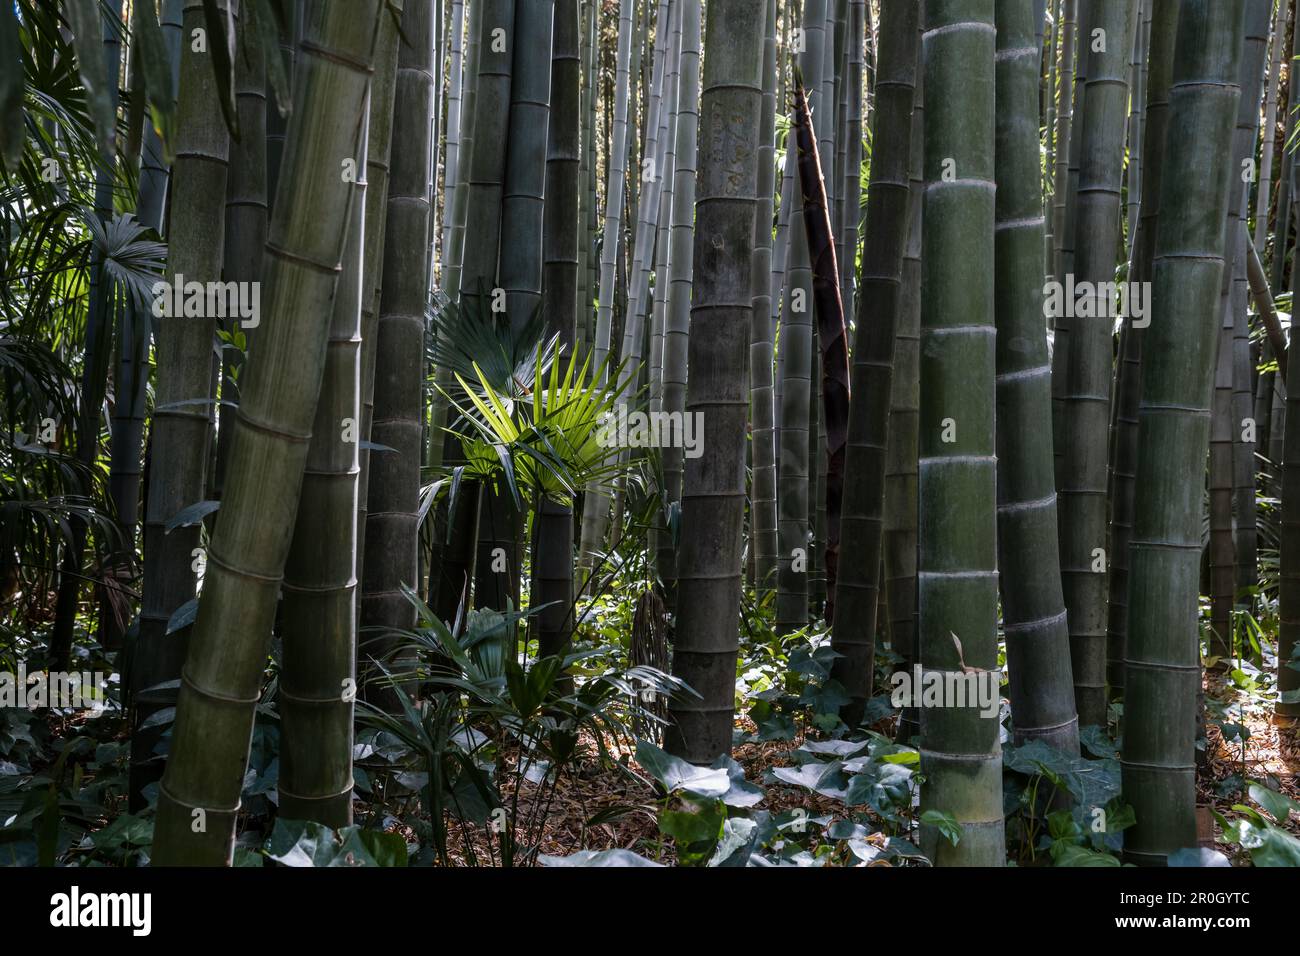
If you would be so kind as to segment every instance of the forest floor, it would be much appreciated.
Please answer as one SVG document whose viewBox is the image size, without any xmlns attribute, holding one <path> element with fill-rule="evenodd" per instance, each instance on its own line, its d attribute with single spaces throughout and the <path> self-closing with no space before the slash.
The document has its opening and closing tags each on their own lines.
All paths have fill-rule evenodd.
<svg viewBox="0 0 1300 956">
<path fill-rule="evenodd" d="M 1220 703 L 1247 732 L 1229 741 L 1224 739 L 1223 729 L 1211 721 L 1207 727 L 1207 758 L 1197 775 L 1199 817 L 1198 826 L 1201 845 L 1228 853 L 1234 865 L 1250 865 L 1249 853 L 1239 846 L 1219 844 L 1214 841 L 1222 835 L 1222 828 L 1209 811 L 1213 810 L 1230 819 L 1234 816 L 1233 805 L 1247 803 L 1246 788 L 1250 782 L 1259 782 L 1294 800 L 1300 801 L 1300 787 L 1296 775 L 1300 768 L 1300 722 L 1283 727 L 1272 716 L 1272 708 L 1253 705 L 1249 695 L 1239 690 L 1222 674 L 1208 671 L 1205 683 L 1206 697 Z M 1283 825 L 1292 835 L 1300 837 L 1300 821 L 1293 813 Z"/>
<path fill-rule="evenodd" d="M 524 819 L 536 818 L 541 855 L 563 856 L 582 850 L 628 849 L 670 866 L 676 862 L 672 841 L 665 841 L 658 832 L 657 815 L 663 803 L 646 773 L 636 763 L 630 748 L 606 741 L 616 765 L 590 760 L 562 776 L 552 790 L 525 779 L 520 785 L 519 812 Z M 1250 854 L 1238 846 L 1216 842 L 1223 832 L 1212 811 L 1232 820 L 1235 804 L 1247 803 L 1247 784 L 1257 781 L 1299 802 L 1300 727 L 1281 727 L 1272 722 L 1271 707 L 1243 705 L 1248 698 L 1222 676 L 1211 673 L 1206 681 L 1207 696 L 1229 711 L 1247 731 L 1245 742 L 1225 741 L 1220 725 L 1208 722 L 1208 757 L 1197 774 L 1200 845 L 1227 853 L 1234 865 L 1250 865 Z M 810 817 L 844 817 L 843 802 L 803 788 L 772 783 L 766 771 L 793 763 L 789 754 L 805 742 L 802 732 L 792 740 L 744 743 L 735 748 L 732 756 L 745 769 L 745 779 L 763 784 L 767 796 L 757 807 L 775 814 L 803 807 Z M 480 861 L 490 859 L 496 844 L 484 827 L 449 825 L 449 855 L 454 865 L 467 865 L 469 855 L 464 848 L 467 841 Z M 1300 820 L 1293 815 L 1284 827 L 1300 838 Z M 751 733 L 756 729 L 747 717 L 740 717 L 737 728 Z M 504 792 L 514 787 L 511 773 L 500 781 Z M 550 801 L 536 814 L 538 799 Z M 590 753 L 595 751 L 594 741 L 586 740 Z M 882 726 L 875 729 L 888 733 L 892 728 Z"/>
</svg>

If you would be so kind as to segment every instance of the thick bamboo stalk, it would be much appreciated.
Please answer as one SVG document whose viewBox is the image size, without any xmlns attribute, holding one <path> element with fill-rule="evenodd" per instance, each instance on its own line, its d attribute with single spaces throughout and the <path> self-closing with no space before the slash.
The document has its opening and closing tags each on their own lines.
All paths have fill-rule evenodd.
<svg viewBox="0 0 1300 956">
<path fill-rule="evenodd" d="M 132 739 L 132 792 L 139 801 L 142 786 L 159 778 L 161 760 L 154 752 L 159 736 L 138 726 L 175 699 L 175 692 L 158 687 L 176 679 L 185 659 L 185 639 L 167 633 L 168 623 L 175 611 L 195 597 L 197 581 L 194 566 L 201 541 L 198 524 L 168 530 L 167 524 L 178 512 L 204 498 L 211 436 L 210 412 L 201 404 L 178 404 L 211 397 L 214 318 L 181 316 L 159 317 L 155 348 L 158 371 L 151 436 L 151 461 L 144 534 L 145 571 L 143 600 L 132 684 L 136 689 L 136 730 Z M 229 138 L 218 103 L 216 82 L 207 52 L 195 52 L 193 43 L 182 45 L 176 152 L 171 189 L 171 208 L 188 212 L 171 218 L 167 276 L 184 275 L 184 281 L 215 281 L 220 279 Z M 184 34 L 206 27 L 200 0 L 187 0 L 183 14 Z"/>
<path fill-rule="evenodd" d="M 1079 125 L 1080 170 L 1077 190 L 1073 269 L 1076 287 L 1082 290 L 1074 302 L 1064 304 L 1070 315 L 1062 411 L 1063 471 L 1058 482 L 1061 574 L 1068 619 L 1075 697 L 1080 726 L 1106 725 L 1105 663 L 1106 659 L 1107 470 L 1114 300 L 1108 292 L 1121 254 L 1122 218 L 1121 196 L 1131 21 L 1135 13 L 1135 0 L 1092 4 L 1091 34 L 1083 99 L 1088 105 Z"/>
<path fill-rule="evenodd" d="M 321 385 L 282 588 L 282 657 L 279 692 L 280 742 L 279 813 L 287 819 L 311 820 L 337 829 L 352 824 L 353 703 L 356 695 L 357 607 L 356 545 L 359 460 L 361 305 L 365 284 L 363 270 L 367 182 L 363 174 L 354 182 L 343 258 L 334 297 Z M 363 132 L 355 160 L 359 171 L 366 168 L 366 136 Z"/>
<path fill-rule="evenodd" d="M 813 523 L 809 519 L 810 486 L 816 458 L 809 453 L 810 375 L 813 352 L 813 278 L 806 230 L 799 227 L 803 218 L 803 191 L 793 184 L 786 269 L 786 289 L 781 313 L 780 344 L 782 380 L 778 438 L 778 555 L 776 627 L 781 634 L 802 628 L 808 621 L 814 545 L 810 539 Z M 825 54 L 826 0 L 808 0 L 803 7 L 802 48 L 798 60 L 799 69 L 813 97 L 813 111 L 821 108 Z M 786 164 L 792 175 L 798 166 L 798 148 L 794 136 L 788 136 Z"/>
<path fill-rule="evenodd" d="M 921 403 L 919 437 L 919 595 L 921 668 L 945 682 L 973 667 L 991 676 L 997 673 L 997 583 L 994 412 L 995 401 L 994 250 L 995 37 L 993 0 L 934 0 L 925 5 L 922 48 L 925 112 L 925 217 L 921 343 Z M 945 692 L 938 706 L 921 709 L 921 809 L 949 813 L 963 828 L 955 847 L 931 825 L 921 824 L 921 848 L 937 866 L 1003 866 L 1005 854 L 998 714 L 983 712 L 975 700 Z"/>
<path fill-rule="evenodd" d="M 1111 455 L 1108 624 L 1107 629 L 1107 680 L 1111 699 L 1122 697 L 1125 680 L 1124 660 L 1128 626 L 1128 582 L 1138 448 L 1138 409 L 1141 393 L 1141 360 L 1144 331 L 1133 326 L 1130 314 L 1123 329 L 1115 398 L 1114 441 Z M 1130 259 L 1130 281 L 1150 283 L 1160 205 L 1169 111 L 1169 97 L 1179 5 L 1180 0 L 1154 0 L 1147 74 L 1139 221 Z"/>
<path fill-rule="evenodd" d="M 872 131 L 873 151 L 867 198 L 867 232 L 862 254 L 861 290 L 854 338 L 852 393 L 845 470 L 845 493 L 841 532 L 845 550 L 836 589 L 837 618 L 832 634 L 832 647 L 843 656 L 835 661 L 832 672 L 853 700 L 856 712 L 870 696 L 874 661 L 885 504 L 891 397 L 894 391 L 894 363 L 901 311 L 903 259 L 909 228 L 910 182 L 909 171 L 919 40 L 919 9 L 915 3 L 886 0 L 881 9 L 881 53 L 878 63 Z"/>
<path fill-rule="evenodd" d="M 924 72 L 918 66 L 908 165 L 909 185 L 909 226 L 902 264 L 897 331 L 894 348 L 894 373 L 891 392 L 886 459 L 883 535 L 885 592 L 888 609 L 891 649 L 902 658 L 898 669 L 906 671 L 920 659 L 917 637 L 918 469 L 919 378 L 924 178 Z M 898 739 L 908 743 L 920 732 L 916 708 L 903 708 L 897 732 Z"/>
<path fill-rule="evenodd" d="M 581 96 L 580 21 L 578 0 L 556 0 L 551 73 L 550 129 L 547 146 L 543 239 L 544 259 L 542 308 L 548 330 L 560 336 L 561 362 L 572 362 L 579 308 L 578 296 L 581 169 Z M 562 653 L 570 641 L 573 625 L 573 502 L 543 499 L 538 507 L 533 559 L 535 579 L 532 595 L 533 606 L 544 606 L 538 616 L 539 647 L 543 655 Z"/>
<path fill-rule="evenodd" d="M 1124 747 L 1122 757 L 1122 792 L 1136 814 L 1136 824 L 1125 832 L 1125 856 L 1130 862 L 1159 865 L 1175 850 L 1195 845 L 1195 715 L 1200 681 L 1198 606 L 1203 480 L 1213 379 L 1218 292 L 1223 264 L 1224 224 L 1232 175 L 1229 146 L 1238 102 L 1244 7 L 1242 0 L 1181 0 L 1166 142 L 1179 146 L 1166 152 L 1153 264 L 1152 323 L 1145 333 L 1142 396 L 1139 412 L 1139 455 L 1129 586 L 1129 631 L 1126 652 Z"/>
<path fill-rule="evenodd" d="M 370 443 L 374 408 L 378 316 L 382 293 L 383 266 L 388 208 L 388 193 L 399 36 L 398 21 L 403 8 L 399 0 L 390 5 L 393 14 L 381 22 L 375 48 L 375 61 L 379 66 L 372 80 L 367 121 L 366 188 L 364 214 L 363 271 L 361 305 L 360 435 L 363 443 Z M 359 446 L 356 539 L 358 581 L 364 581 L 364 561 L 367 523 L 371 451 L 363 444 Z M 358 600 L 356 607 L 359 621 L 362 602 Z"/>
<path fill-rule="evenodd" d="M 749 399 L 748 355 L 751 318 L 750 256 L 753 243 L 762 88 L 761 67 L 766 18 L 762 6 L 749 0 L 710 0 L 707 6 L 700 131 L 701 143 L 693 262 L 699 266 L 692 311 L 686 413 L 699 416 L 709 437 L 699 458 L 688 459 L 683 476 L 681 538 L 678 556 L 678 597 L 673 672 L 702 696 L 679 696 L 672 701 L 664 748 L 695 763 L 708 763 L 731 748 L 742 573 L 742 528 L 746 493 L 744 468 Z"/>
<path fill-rule="evenodd" d="M 430 207 L 427 186 L 430 143 L 429 113 L 433 93 L 431 36 L 434 28 L 432 0 L 405 0 L 397 58 L 381 291 L 375 334 L 374 410 L 371 425 L 371 441 L 394 451 L 372 452 L 370 459 L 360 620 L 362 627 L 389 630 L 412 627 L 416 614 L 402 588 L 416 589 L 422 431 L 422 388 L 424 376 L 424 320 Z M 384 659 L 395 641 L 390 633 L 362 640 L 361 660 Z M 368 699 L 391 707 L 397 702 L 386 689 L 375 687 L 363 690 Z"/>
<path fill-rule="evenodd" d="M 997 5 L 997 70 L 995 278 L 997 342 L 996 363 L 998 482 L 998 563 L 1014 732 L 1017 744 L 1038 739 L 1068 753 L 1078 753 L 1078 725 L 1072 681 L 1069 634 L 1061 585 L 1050 433 L 1050 368 L 1043 316 L 1043 203 L 1036 176 L 1041 157 L 1035 123 L 1029 122 L 1037 110 L 1039 48 L 1030 44 L 1034 22 L 1030 0 Z"/>
<path fill-rule="evenodd" d="M 222 865 L 231 861 L 236 820 L 277 597 L 290 541 L 326 353 L 331 301 L 344 249 L 352 185 L 340 173 L 344 160 L 355 155 L 382 4 L 373 0 L 359 6 L 313 5 L 308 10 L 296 73 L 295 102 L 263 271 L 265 285 L 263 327 L 246 373 L 225 498 L 208 558 L 204 590 L 182 677 L 170 759 L 159 793 L 152 862 L 163 865 Z"/>
</svg>

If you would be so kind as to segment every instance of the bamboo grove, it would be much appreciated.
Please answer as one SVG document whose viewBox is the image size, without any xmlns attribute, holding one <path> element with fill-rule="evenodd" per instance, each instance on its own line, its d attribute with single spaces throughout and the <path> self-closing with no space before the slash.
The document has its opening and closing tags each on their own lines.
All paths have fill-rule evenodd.
<svg viewBox="0 0 1300 956">
<path fill-rule="evenodd" d="M 1256 780 L 1244 770 L 1247 745 L 1287 750 L 1300 710 L 1300 363 L 1287 362 L 1297 217 L 1295 3 L 1287 0 L 22 0 L 0 8 L 0 154 L 4 168 L 0 668 L 111 674 L 92 711 L 0 698 L 0 788 L 2 860 L 204 865 L 301 859 L 312 833 L 372 861 L 495 864 L 839 862 L 978 866 L 1298 861 L 1291 770 Z M 552 800 L 588 764 L 654 791 L 662 844 L 555 844 Z M 848 822 L 782 851 L 790 788 L 843 801 Z M 75 772 L 76 823 L 51 814 L 30 781 L 79 723 L 100 749 L 67 744 L 49 787 Z M 1206 797 L 1241 758 L 1232 814 Z M 757 743 L 793 762 L 746 780 Z M 136 824 L 143 835 L 115 857 L 103 849 Z"/>
</svg>

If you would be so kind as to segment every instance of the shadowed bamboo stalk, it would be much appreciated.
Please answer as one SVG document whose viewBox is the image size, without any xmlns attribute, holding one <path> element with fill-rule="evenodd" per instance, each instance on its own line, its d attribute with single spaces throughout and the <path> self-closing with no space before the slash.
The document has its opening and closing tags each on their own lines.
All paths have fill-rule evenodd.
<svg viewBox="0 0 1300 956">
<path fill-rule="evenodd" d="M 814 300 L 818 326 L 818 353 L 814 360 L 817 388 L 811 399 L 819 411 L 819 493 L 826 497 L 818 502 L 818 543 L 824 543 L 825 592 L 828 597 L 824 617 L 831 623 L 835 608 L 833 600 L 838 558 L 850 396 L 848 344 L 831 221 L 814 128 L 807 101 L 796 70 L 794 131 L 799 152 L 799 181 L 803 202 L 803 221 L 813 265 Z M 820 473 L 820 462 L 824 455 L 825 473 Z M 821 511 L 825 509 L 824 530 Z"/>
<path fill-rule="evenodd" d="M 371 442 L 393 451 L 371 451 L 360 616 L 361 626 L 389 631 L 414 625 L 415 611 L 402 588 L 416 589 L 422 435 L 422 398 L 427 256 L 430 210 L 427 183 L 430 143 L 428 116 L 433 90 L 432 66 L 433 0 L 405 0 L 397 56 L 381 289 L 375 335 L 374 409 L 371 424 Z M 383 659 L 395 641 L 390 633 L 362 636 L 361 660 Z M 386 706 L 397 706 L 391 692 L 377 687 L 364 689 L 368 699 Z"/>
<path fill-rule="evenodd" d="M 554 0 L 517 0 L 515 11 L 510 113 L 501 209 L 502 249 L 497 270 L 508 322 L 516 330 L 523 328 L 541 306 L 543 259 L 542 242 L 549 112 Z M 507 488 L 501 485 L 484 485 L 480 499 L 479 534 L 475 581 L 475 606 L 503 611 L 520 606 L 522 516 Z"/>
<path fill-rule="evenodd" d="M 1090 0 L 1066 0 L 1072 7 L 1066 11 L 1067 25 L 1073 46 L 1068 48 L 1070 58 L 1069 87 L 1066 91 L 1066 76 L 1062 76 L 1062 95 L 1066 96 L 1069 109 L 1062 143 L 1058 145 L 1055 175 L 1055 227 L 1057 247 L 1054 254 L 1052 274 L 1057 282 L 1064 284 L 1069 273 L 1073 272 L 1073 258 L 1079 153 L 1082 136 L 1086 67 L 1091 40 L 1087 22 Z M 1052 373 L 1054 472 L 1058 491 L 1064 479 L 1065 394 L 1068 365 L 1069 317 L 1063 314 L 1052 316 Z M 1058 125 L 1062 119 L 1058 108 Z"/>
<path fill-rule="evenodd" d="M 1237 308 L 1245 309 L 1245 300 L 1236 287 L 1239 256 L 1238 231 L 1247 211 L 1250 183 L 1253 175 L 1259 106 L 1271 8 L 1270 0 L 1246 0 L 1246 17 L 1239 85 L 1241 92 L 1231 148 L 1234 169 L 1241 171 L 1232 186 L 1224 228 L 1224 264 L 1220 292 L 1220 320 L 1210 445 L 1210 539 L 1211 657 L 1227 658 L 1232 641 L 1232 613 L 1239 584 L 1235 540 L 1235 501 L 1236 465 L 1242 425 L 1233 404 L 1238 361 L 1234 343 Z"/>
<path fill-rule="evenodd" d="M 1281 59 L 1286 38 L 1289 0 L 1276 0 L 1276 10 L 1274 17 L 1271 50 L 1267 67 L 1268 82 L 1264 110 L 1263 144 L 1255 209 L 1255 227 L 1253 244 L 1257 251 L 1262 251 L 1267 240 L 1277 117 L 1278 98 L 1281 75 Z M 1279 219 L 1279 233 L 1285 228 Z"/>
<path fill-rule="evenodd" d="M 156 689 L 178 677 L 186 655 L 183 634 L 166 634 L 170 617 L 196 595 L 195 552 L 201 544 L 198 523 L 168 530 L 168 523 L 179 511 L 204 499 L 211 437 L 209 410 L 202 404 L 179 404 L 211 398 L 214 317 L 160 317 L 157 328 L 155 402 L 151 432 L 151 461 L 144 534 L 144 592 L 132 685 L 137 689 L 135 713 L 137 724 L 132 739 L 132 794 L 159 778 L 160 760 L 154 752 L 161 733 L 139 728 L 153 713 L 175 700 L 175 691 Z M 216 81 L 208 54 L 182 44 L 175 159 L 171 188 L 171 208 L 187 210 L 170 223 L 167 276 L 202 282 L 219 280 L 222 261 L 224 206 L 227 182 L 229 138 L 219 107 Z M 185 35 L 205 27 L 203 6 L 196 0 L 185 5 L 183 20 Z"/>
<path fill-rule="evenodd" d="M 352 824 L 352 791 L 353 703 L 356 697 L 357 605 L 356 548 L 360 398 L 361 302 L 365 285 L 363 263 L 367 182 L 363 172 L 354 185 L 341 270 L 334 295 L 322 380 L 282 588 L 282 662 L 279 691 L 280 739 L 279 813 L 287 819 L 312 820 L 337 829 Z M 359 171 L 366 168 L 367 136 L 363 131 L 355 159 Z"/>
<path fill-rule="evenodd" d="M 810 441 L 815 444 L 816 432 L 809 430 L 811 377 L 813 349 L 812 311 L 814 307 L 813 278 L 806 229 L 800 227 L 804 216 L 802 191 L 796 182 L 792 184 L 786 270 L 786 284 L 780 327 L 781 404 L 778 433 L 778 556 L 776 626 L 778 633 L 789 633 L 808 624 L 811 572 L 814 562 L 809 503 L 816 458 L 810 454 Z M 827 0 L 807 0 L 803 8 L 802 49 L 797 63 L 808 90 L 812 91 L 814 110 L 821 108 Z M 787 135 L 786 169 L 793 175 L 799 160 L 796 136 Z"/>
<path fill-rule="evenodd" d="M 394 15 L 381 21 L 375 47 L 375 62 L 378 66 L 372 81 L 367 122 L 366 179 L 364 215 L 363 270 L 361 304 L 360 435 L 363 443 L 370 442 L 374 403 L 378 314 L 381 299 L 388 202 L 389 165 L 391 155 L 398 44 L 399 40 L 398 22 L 404 0 L 394 0 L 389 5 Z M 366 444 L 360 444 L 358 457 L 357 522 L 356 527 L 357 579 L 363 582 L 371 452 Z M 357 600 L 356 609 L 359 621 L 362 602 Z"/>
<path fill-rule="evenodd" d="M 1039 146 L 1033 118 L 1037 110 L 1039 48 L 1031 44 L 1034 21 L 1030 0 L 997 4 L 997 66 L 995 286 L 997 338 L 996 365 L 998 480 L 998 562 L 1015 742 L 1041 740 L 1067 753 L 1078 754 L 1078 719 L 1075 711 L 1068 629 L 1060 576 L 1050 432 L 1050 371 L 1043 306 L 1044 240 L 1043 200 L 1038 186 Z"/>
<path fill-rule="evenodd" d="M 1073 94 L 1075 54 L 1075 33 L 1078 0 L 1063 0 L 1060 29 L 1059 54 L 1059 69 L 1057 75 L 1054 145 L 1052 218 L 1054 240 L 1053 257 L 1047 273 L 1062 282 L 1061 250 L 1064 240 L 1064 212 L 1068 181 L 1068 165 L 1073 115 Z"/>
<path fill-rule="evenodd" d="M 629 131 L 628 110 L 631 64 L 633 0 L 620 0 L 616 61 L 614 114 L 610 125 L 613 148 L 608 154 L 604 225 L 601 249 L 596 333 L 593 354 L 593 367 L 599 370 L 602 377 L 608 375 L 607 360 L 610 356 L 613 328 L 613 312 L 617 267 L 621 242 L 626 182 L 627 146 Z M 599 551 L 604 548 L 604 539 L 609 519 L 610 496 L 607 489 L 594 482 L 587 486 L 584 500 L 579 559 L 584 575 L 591 572 Z"/>
<path fill-rule="evenodd" d="M 663 368 L 663 343 L 668 304 L 672 209 L 675 180 L 676 156 L 677 104 L 680 88 L 681 30 L 681 5 L 675 5 L 670 16 L 672 36 L 668 58 L 661 135 L 665 142 L 662 186 L 656 224 L 653 302 L 651 309 L 649 356 L 647 371 L 650 411 L 662 412 Z M 652 531 L 653 547 L 656 552 L 662 546 L 659 540 L 667 528 L 660 525 Z"/>
<path fill-rule="evenodd" d="M 450 260 L 451 235 L 455 222 L 456 194 L 459 183 L 459 173 L 464 69 L 463 56 L 464 21 L 464 0 L 452 0 L 450 34 L 449 77 L 444 175 L 442 240 L 443 272 L 443 287 L 448 288 L 446 262 Z M 464 224 L 459 224 L 462 232 Z"/>
<path fill-rule="evenodd" d="M 347 6 L 313 4 L 309 9 L 296 70 L 295 101 L 264 267 L 263 326 L 246 372 L 223 508 L 209 554 L 203 595 L 182 676 L 170 760 L 159 791 L 153 858 L 155 865 L 223 865 L 231 862 L 235 825 L 276 602 L 289 545 L 325 360 L 331 301 L 344 251 L 352 186 L 340 172 L 346 159 L 354 156 L 362 126 L 375 36 L 383 6 L 376 0 Z"/>
<path fill-rule="evenodd" d="M 471 5 L 471 54 L 477 74 L 470 95 L 474 101 L 469 113 L 472 135 L 461 139 L 470 143 L 468 157 L 467 176 L 460 191 L 466 196 L 464 244 L 458 287 L 461 308 L 485 317 L 489 314 L 498 272 L 503 190 L 507 156 L 502 144 L 508 143 L 515 45 L 518 41 L 513 0 L 485 0 Z M 453 509 L 449 507 L 446 536 L 438 566 L 439 578 L 435 613 L 444 620 L 453 620 L 462 603 L 468 609 L 475 576 L 482 490 L 477 483 L 465 482 Z M 459 441 L 449 435 L 444 446 L 443 463 L 453 465 L 462 460 Z"/>
<path fill-rule="evenodd" d="M 551 106 L 546 168 L 546 198 L 543 231 L 544 262 L 542 307 L 548 331 L 560 335 L 561 362 L 572 361 L 579 305 L 578 299 L 579 263 L 581 73 L 578 0 L 556 0 L 554 18 L 554 37 L 551 68 Z M 538 507 L 534 553 L 535 584 L 532 593 L 532 606 L 553 605 L 540 610 L 537 627 L 541 655 L 562 654 L 569 643 L 573 626 L 573 502 L 543 498 Z"/>
<path fill-rule="evenodd" d="M 925 148 L 923 74 L 918 65 L 908 164 L 909 190 L 908 232 L 902 262 L 897 331 L 894 348 L 894 373 L 891 392 L 886 459 L 883 535 L 885 593 L 888 610 L 891 649 L 902 658 L 898 668 L 906 671 L 918 660 L 916 604 L 917 590 L 919 366 L 924 179 L 923 162 Z M 904 708 L 896 735 L 906 743 L 920 733 L 916 708 Z"/>
<path fill-rule="evenodd" d="M 1107 628 L 1107 681 L 1111 700 L 1121 697 L 1125 681 L 1124 664 L 1128 624 L 1128 580 L 1138 449 L 1138 409 L 1141 393 L 1141 363 L 1143 330 L 1135 328 L 1129 315 L 1122 331 L 1117 378 L 1109 492 L 1110 510 L 1108 623 Z M 1160 204 L 1179 0 L 1155 0 L 1152 11 L 1144 119 L 1141 196 L 1137 233 L 1131 246 L 1130 281 L 1150 282 Z"/>
<path fill-rule="evenodd" d="M 708 763 L 731 748 L 741 589 L 741 541 L 746 492 L 744 463 L 749 400 L 748 354 L 751 319 L 750 255 L 753 243 L 762 88 L 761 65 L 766 16 L 754 0 L 712 0 L 708 3 L 700 126 L 700 160 L 694 256 L 698 269 L 691 320 L 687 413 L 703 416 L 708 440 L 700 457 L 687 460 L 683 481 L 681 539 L 678 556 L 678 606 L 672 671 L 702 696 L 674 698 L 664 748 L 693 762 Z"/>
<path fill-rule="evenodd" d="M 774 420 L 773 363 L 775 328 L 772 300 L 773 230 L 775 177 L 776 53 L 776 0 L 765 0 L 767 19 L 763 58 L 764 97 L 761 116 L 754 251 L 751 266 L 751 295 L 753 302 L 753 324 L 750 353 L 752 435 L 751 544 L 755 559 L 754 585 L 761 594 L 774 588 L 777 563 L 776 465 Z"/>
<path fill-rule="evenodd" d="M 669 266 L 669 297 L 664 339 L 662 411 L 668 415 L 685 413 L 688 351 L 694 269 L 695 202 L 698 165 L 698 142 L 700 79 L 701 8 L 699 0 L 682 0 L 682 31 L 673 198 Z M 682 448 L 672 447 L 663 450 L 666 501 L 680 503 L 684 460 Z M 669 535 L 665 535 L 665 547 L 659 551 L 657 563 L 659 574 L 667 589 L 667 601 L 670 605 L 675 601 L 676 549 Z"/>
<path fill-rule="evenodd" d="M 1138 463 L 1129 588 L 1129 630 L 1126 651 L 1124 746 L 1121 766 L 1123 795 L 1135 811 L 1136 824 L 1125 832 L 1125 859 L 1139 864 L 1162 864 L 1170 852 L 1195 845 L 1195 723 L 1200 676 L 1198 607 L 1203 481 L 1214 370 L 1214 343 L 1231 168 L 1229 147 L 1238 100 L 1244 4 L 1241 0 L 1181 0 L 1168 121 L 1166 152 L 1153 264 L 1152 322 L 1145 334 Z"/>
<path fill-rule="evenodd" d="M 886 0 L 881 9 L 881 50 L 876 78 L 872 160 L 867 199 L 865 243 L 862 252 L 861 291 L 854 339 L 852 393 L 845 467 L 845 490 L 841 532 L 844 554 L 836 589 L 837 620 L 832 633 L 832 647 L 844 657 L 835 660 L 832 672 L 854 702 L 849 724 L 870 696 L 876 637 L 889 441 L 888 429 L 894 383 L 895 346 L 900 326 L 903 259 L 909 228 L 910 183 L 909 172 L 919 39 L 919 9 L 915 3 Z"/>
<path fill-rule="evenodd" d="M 119 364 L 117 372 L 111 443 L 110 492 L 118 522 L 128 542 L 135 544 L 139 519 L 142 447 L 145 425 L 148 379 L 148 357 L 152 337 L 147 312 L 131 305 L 118 311 Z M 163 145 L 152 123 L 146 125 L 142 154 L 136 215 L 141 224 L 163 234 L 163 208 L 170 173 L 163 165 Z M 160 20 L 172 68 L 173 85 L 179 80 L 182 0 L 164 0 Z"/>
<path fill-rule="evenodd" d="M 1091 4 L 1090 24 L 1096 32 L 1090 35 L 1084 98 L 1087 106 L 1079 125 L 1079 166 L 1072 267 L 1079 293 L 1074 302 L 1062 303 L 1069 317 L 1067 358 L 1062 403 L 1063 472 L 1059 479 L 1060 557 L 1063 592 L 1067 610 L 1076 706 L 1080 726 L 1106 725 L 1105 663 L 1106 659 L 1107 465 L 1112 358 L 1113 300 L 1108 290 L 1121 255 L 1122 215 L 1121 197 L 1131 20 L 1135 13 L 1135 0 Z"/>
<path fill-rule="evenodd" d="M 925 5 L 922 50 L 925 110 L 925 217 L 920 379 L 919 476 L 920 523 L 918 560 L 921 668 L 941 675 L 975 670 L 997 674 L 997 583 L 994 407 L 995 403 L 994 252 L 995 37 L 993 0 L 932 0 Z M 950 814 L 963 829 L 956 847 L 925 822 L 919 834 L 923 851 L 938 866 L 1001 866 L 1006 862 L 998 715 L 985 716 L 974 702 L 945 693 L 940 706 L 921 709 L 921 808 Z"/>
</svg>

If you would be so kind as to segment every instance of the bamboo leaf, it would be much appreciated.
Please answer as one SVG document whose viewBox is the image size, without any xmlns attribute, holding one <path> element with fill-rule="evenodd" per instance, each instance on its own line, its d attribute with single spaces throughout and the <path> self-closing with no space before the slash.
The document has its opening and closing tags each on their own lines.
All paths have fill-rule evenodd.
<svg viewBox="0 0 1300 956">
<path fill-rule="evenodd" d="M 111 152 L 114 142 L 116 121 L 112 90 L 107 80 L 103 44 L 103 27 L 98 0 L 65 0 L 64 8 L 67 21 L 72 33 L 79 75 L 86 92 L 100 146 L 106 154 Z"/>
<path fill-rule="evenodd" d="M 235 96 L 235 76 L 230 51 L 230 37 L 234 37 L 233 15 L 228 6 L 225 12 L 227 23 L 223 23 L 223 16 L 217 0 L 202 0 L 203 9 L 207 33 L 207 50 L 211 58 L 217 81 L 217 91 L 221 110 L 232 139 L 238 142 L 240 137 Z M 227 36 L 227 24 L 231 32 Z"/>
<path fill-rule="evenodd" d="M 216 500 L 205 500 L 187 506 L 167 520 L 164 531 L 169 532 L 177 528 L 193 526 L 201 523 L 205 516 L 218 510 L 221 506 L 221 502 Z"/>
</svg>

